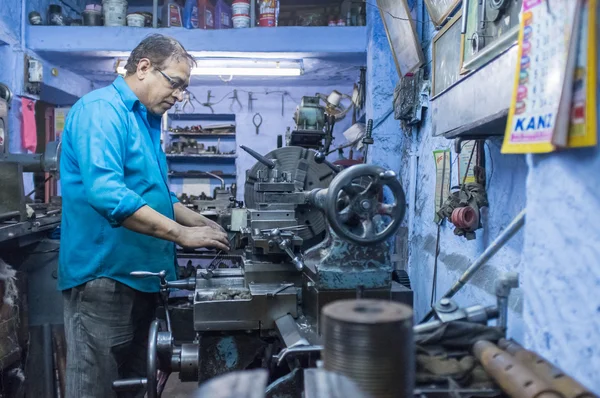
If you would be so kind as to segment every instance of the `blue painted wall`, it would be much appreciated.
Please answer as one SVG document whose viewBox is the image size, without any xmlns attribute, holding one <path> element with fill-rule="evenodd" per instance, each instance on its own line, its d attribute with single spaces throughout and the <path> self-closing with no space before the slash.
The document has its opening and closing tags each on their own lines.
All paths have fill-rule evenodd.
<svg viewBox="0 0 600 398">
<path fill-rule="evenodd" d="M 455 236 L 446 223 L 441 227 L 437 288 L 437 299 L 448 289 L 472 262 L 524 207 L 528 208 L 526 225 L 471 281 L 455 298 L 461 305 L 494 304 L 493 285 L 498 276 L 504 271 L 518 271 L 521 276 L 521 288 L 513 292 L 510 304 L 509 335 L 549 359 L 597 393 L 600 393 L 600 351 L 597 342 L 600 337 L 600 297 L 595 293 L 600 285 L 600 233 L 598 211 L 600 204 L 600 186 L 597 171 L 600 166 L 600 153 L 598 149 L 577 150 L 541 156 L 500 155 L 500 139 L 493 139 L 486 142 L 489 209 L 483 212 L 484 229 L 477 231 L 477 239 L 470 242 Z M 415 187 L 409 186 L 410 177 L 411 131 L 401 131 L 398 121 L 387 121 L 374 131 L 373 162 L 394 168 L 399 172 L 408 195 L 416 189 L 414 225 L 410 226 L 409 261 L 408 267 L 415 294 L 415 316 L 418 322 L 429 309 L 437 228 L 433 221 L 434 210 L 435 167 L 432 151 L 438 149 L 452 149 L 452 163 L 457 159 L 450 140 L 431 137 L 431 118 L 428 113 L 417 133 L 417 140 L 414 147 L 418 162 Z M 396 71 L 388 56 L 389 46 L 383 35 L 383 26 L 377 9 L 368 6 L 369 36 L 368 59 L 369 69 L 368 96 L 370 100 L 367 116 L 376 120 L 389 109 L 396 76 Z M 411 0 L 409 4 L 417 23 L 426 56 L 426 70 L 430 74 L 431 40 L 436 32 L 423 6 L 423 0 Z M 453 163 L 452 184 L 457 185 L 457 169 Z"/>
</svg>

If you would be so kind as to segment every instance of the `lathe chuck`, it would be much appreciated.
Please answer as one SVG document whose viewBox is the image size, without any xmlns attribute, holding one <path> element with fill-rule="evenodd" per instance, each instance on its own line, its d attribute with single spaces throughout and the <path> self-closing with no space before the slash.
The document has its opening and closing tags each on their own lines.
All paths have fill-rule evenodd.
<svg viewBox="0 0 600 398">
<path fill-rule="evenodd" d="M 270 176 L 276 169 L 278 174 L 289 173 L 295 185 L 296 191 L 310 191 L 316 188 L 327 188 L 334 177 L 333 171 L 326 164 L 319 164 L 314 161 L 314 151 L 299 147 L 290 146 L 276 149 L 263 156 L 276 162 L 276 168 L 271 170 L 265 165 L 258 162 L 248 171 L 245 186 L 245 203 L 248 208 L 260 209 L 267 205 L 275 205 L 279 203 L 266 203 L 264 192 L 256 192 L 254 185 L 258 180 L 258 176 Z M 303 225 L 308 228 L 298 231 L 298 235 L 308 244 L 313 245 L 316 239 L 322 237 L 326 227 L 325 218 L 319 209 L 305 205 L 298 205 L 296 215 L 299 225 Z"/>
</svg>

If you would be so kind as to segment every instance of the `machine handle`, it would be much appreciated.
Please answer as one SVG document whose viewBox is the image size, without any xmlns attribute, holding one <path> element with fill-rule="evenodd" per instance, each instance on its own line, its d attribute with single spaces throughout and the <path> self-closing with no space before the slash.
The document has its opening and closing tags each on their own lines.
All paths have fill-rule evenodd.
<svg viewBox="0 0 600 398">
<path fill-rule="evenodd" d="M 253 157 L 258 161 L 266 166 L 270 169 L 274 169 L 276 165 L 273 161 L 261 155 L 255 151 L 243 145 L 240 145 L 241 150 L 242 149 Z"/>
<path fill-rule="evenodd" d="M 112 383 L 112 387 L 115 392 L 120 392 L 133 391 L 139 388 L 146 388 L 147 384 L 147 378 L 139 378 L 135 379 L 129 379 L 117 380 Z"/>
<path fill-rule="evenodd" d="M 344 170 L 334 178 L 328 189 L 314 190 L 307 195 L 307 200 L 323 210 L 326 215 L 332 229 L 340 238 L 356 244 L 370 245 L 379 243 L 386 240 L 396 232 L 404 217 L 406 204 L 404 191 L 394 172 L 375 165 L 360 164 Z M 380 202 L 380 195 L 387 185 L 392 195 L 393 203 L 389 204 Z M 390 218 L 390 222 L 381 231 L 377 231 L 375 216 Z M 347 223 L 352 219 L 358 220 L 360 224 L 359 231 L 350 227 Z"/>
<path fill-rule="evenodd" d="M 130 273 L 130 275 L 141 278 L 143 277 L 156 276 L 154 277 L 164 278 L 166 275 L 166 270 L 165 272 L 164 270 L 157 273 L 155 273 L 147 271 L 134 271 Z"/>
</svg>

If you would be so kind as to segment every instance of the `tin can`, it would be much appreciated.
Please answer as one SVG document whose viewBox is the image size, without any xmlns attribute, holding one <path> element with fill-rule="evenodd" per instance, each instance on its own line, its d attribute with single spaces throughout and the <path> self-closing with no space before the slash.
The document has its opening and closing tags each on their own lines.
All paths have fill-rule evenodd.
<svg viewBox="0 0 600 398">
<path fill-rule="evenodd" d="M 264 27 L 276 27 L 276 22 L 277 0 L 259 0 L 259 26 Z"/>
</svg>

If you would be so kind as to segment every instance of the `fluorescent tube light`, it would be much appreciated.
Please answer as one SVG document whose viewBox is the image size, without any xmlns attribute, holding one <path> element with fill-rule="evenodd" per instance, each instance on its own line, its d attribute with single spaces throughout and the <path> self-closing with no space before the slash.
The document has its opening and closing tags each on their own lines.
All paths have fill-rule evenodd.
<svg viewBox="0 0 600 398">
<path fill-rule="evenodd" d="M 190 74 L 200 76 L 225 76 L 223 77 L 233 76 L 299 76 L 303 74 L 302 64 L 297 61 L 272 61 L 260 60 L 256 61 L 250 60 L 217 60 L 211 59 L 209 60 L 197 60 L 197 65 L 192 70 Z M 116 71 L 120 74 L 125 74 L 125 67 L 126 61 L 118 60 Z"/>
</svg>

